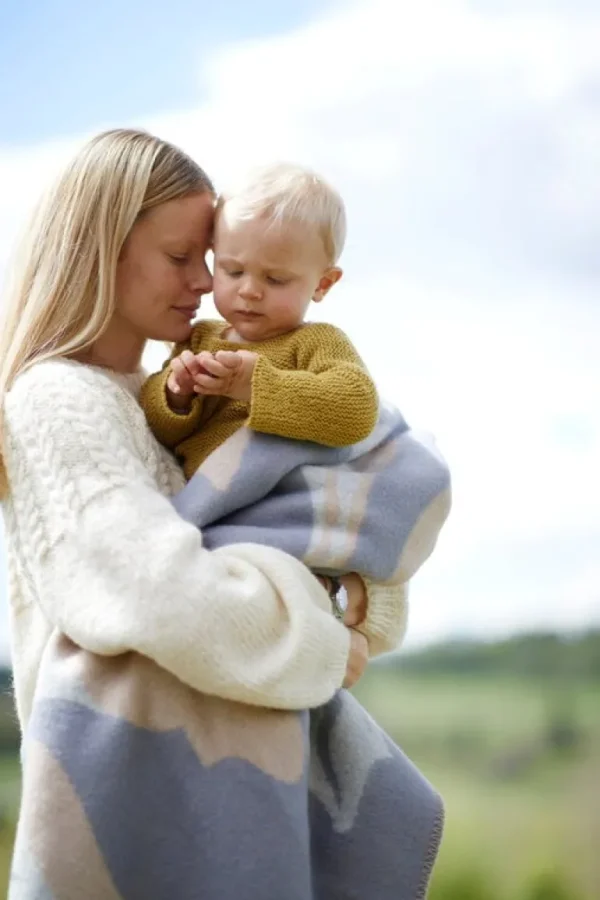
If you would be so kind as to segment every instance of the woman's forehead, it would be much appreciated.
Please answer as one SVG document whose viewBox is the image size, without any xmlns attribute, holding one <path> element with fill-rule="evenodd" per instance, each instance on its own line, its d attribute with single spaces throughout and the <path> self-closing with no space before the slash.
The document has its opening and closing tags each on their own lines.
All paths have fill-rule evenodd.
<svg viewBox="0 0 600 900">
<path fill-rule="evenodd" d="M 153 236 L 163 240 L 199 239 L 206 240 L 212 233 L 214 218 L 214 199 L 210 193 L 205 192 L 173 200 L 160 205 L 150 212 L 147 220 L 149 231 Z"/>
</svg>

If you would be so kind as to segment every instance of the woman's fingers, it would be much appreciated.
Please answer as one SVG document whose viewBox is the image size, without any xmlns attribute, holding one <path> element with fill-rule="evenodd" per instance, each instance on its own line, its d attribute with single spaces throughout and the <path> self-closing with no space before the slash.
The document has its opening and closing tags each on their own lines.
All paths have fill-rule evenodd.
<svg viewBox="0 0 600 900">
<path fill-rule="evenodd" d="M 365 585 L 363 580 L 357 573 L 350 573 L 341 577 L 340 581 L 347 593 L 347 604 L 343 619 L 345 625 L 349 627 L 354 627 L 361 624 L 365 621 L 367 613 L 367 594 Z"/>
<path fill-rule="evenodd" d="M 368 642 L 365 636 L 353 628 L 349 628 L 351 639 L 346 671 L 343 687 L 349 688 L 356 684 L 365 671 L 369 658 Z"/>
</svg>

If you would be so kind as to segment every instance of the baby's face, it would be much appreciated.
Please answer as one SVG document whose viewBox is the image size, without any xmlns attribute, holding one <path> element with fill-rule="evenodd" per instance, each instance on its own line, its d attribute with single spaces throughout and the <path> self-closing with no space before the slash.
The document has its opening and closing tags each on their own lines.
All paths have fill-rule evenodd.
<svg viewBox="0 0 600 900">
<path fill-rule="evenodd" d="M 270 226 L 268 221 L 261 219 L 233 223 L 227 221 L 227 208 L 218 215 L 215 231 L 214 248 L 215 259 L 213 288 L 215 305 L 219 313 L 233 328 L 231 337 L 246 342 L 256 342 L 292 331 L 302 323 L 311 299 L 320 300 L 325 290 L 320 290 L 329 270 L 318 237 L 304 226 Z"/>
</svg>

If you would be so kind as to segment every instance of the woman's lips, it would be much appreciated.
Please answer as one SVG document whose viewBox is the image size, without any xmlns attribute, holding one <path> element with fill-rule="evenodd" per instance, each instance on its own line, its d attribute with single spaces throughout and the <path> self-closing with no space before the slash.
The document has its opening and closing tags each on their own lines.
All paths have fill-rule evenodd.
<svg viewBox="0 0 600 900">
<path fill-rule="evenodd" d="M 193 320 L 198 310 L 197 306 L 193 307 L 173 307 L 174 310 L 178 312 L 190 321 Z"/>
</svg>

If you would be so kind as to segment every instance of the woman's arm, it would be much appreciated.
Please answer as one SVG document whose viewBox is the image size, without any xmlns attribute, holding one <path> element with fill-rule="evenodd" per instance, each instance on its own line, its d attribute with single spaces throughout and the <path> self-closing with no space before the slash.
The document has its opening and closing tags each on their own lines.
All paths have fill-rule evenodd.
<svg viewBox="0 0 600 900">
<path fill-rule="evenodd" d="M 6 400 L 10 490 L 19 533 L 29 559 L 39 603 L 50 622 L 80 646 L 98 654 L 112 655 L 131 650 L 144 654 L 197 690 L 248 703 L 285 708 L 313 707 L 327 700 L 343 682 L 350 646 L 349 631 L 331 616 L 328 595 L 303 565 L 279 551 L 264 547 L 242 545 L 213 552 L 203 549 L 201 534 L 177 515 L 168 499 L 157 492 L 137 449 L 132 425 L 113 390 L 76 375 L 70 367 L 46 365 L 55 371 L 41 379 L 33 370 L 20 378 Z"/>
<path fill-rule="evenodd" d="M 368 657 L 372 658 L 398 648 L 406 632 L 408 611 L 408 585 L 404 583 L 379 583 L 363 577 L 355 573 L 349 573 L 335 580 L 325 576 L 318 576 L 335 603 L 336 590 L 341 586 L 345 589 L 347 602 L 343 616 L 343 621 L 346 626 L 357 631 L 365 637 L 368 645 Z"/>
<path fill-rule="evenodd" d="M 408 583 L 383 584 L 352 574 L 344 577 L 343 581 L 348 590 L 348 582 L 352 579 L 362 581 L 365 598 L 364 604 L 350 604 L 343 622 L 349 627 L 357 628 L 367 639 L 370 658 L 395 650 L 399 647 L 406 633 L 408 614 Z"/>
</svg>

